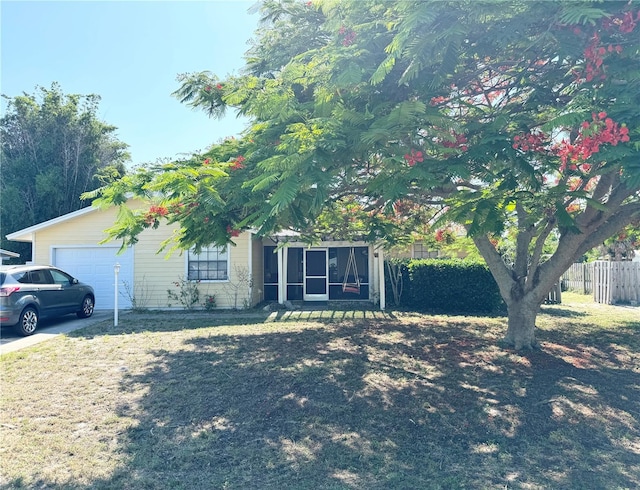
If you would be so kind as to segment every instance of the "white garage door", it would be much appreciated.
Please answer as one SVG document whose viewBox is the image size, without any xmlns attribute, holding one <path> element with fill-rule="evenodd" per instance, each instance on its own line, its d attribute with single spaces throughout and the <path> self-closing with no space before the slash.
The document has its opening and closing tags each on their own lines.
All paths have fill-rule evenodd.
<svg viewBox="0 0 640 490">
<path fill-rule="evenodd" d="M 131 303 L 123 284 L 133 285 L 133 251 L 130 247 L 123 255 L 117 255 L 119 247 L 59 247 L 53 249 L 53 265 L 67 272 L 81 281 L 90 285 L 94 288 L 96 297 L 96 309 L 113 309 L 115 303 L 114 298 L 115 294 L 114 281 L 114 264 L 118 262 L 121 266 L 119 273 L 119 289 L 118 308 L 129 308 Z"/>
</svg>

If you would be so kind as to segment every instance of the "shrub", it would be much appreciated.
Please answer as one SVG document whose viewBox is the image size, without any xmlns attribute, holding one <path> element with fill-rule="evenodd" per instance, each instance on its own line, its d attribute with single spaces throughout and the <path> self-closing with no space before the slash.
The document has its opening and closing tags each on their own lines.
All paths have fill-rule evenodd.
<svg viewBox="0 0 640 490">
<path fill-rule="evenodd" d="M 482 313 L 495 312 L 504 308 L 497 284 L 485 264 L 480 262 L 456 259 L 422 259 L 412 260 L 407 265 L 409 287 L 405 289 L 406 295 L 402 303 L 409 308 L 421 311 L 430 310 L 448 313 Z"/>
<path fill-rule="evenodd" d="M 206 295 L 204 301 L 204 308 L 209 311 L 215 309 L 217 305 L 215 295 Z"/>
<path fill-rule="evenodd" d="M 191 281 L 181 278 L 178 280 L 173 282 L 175 289 L 167 289 L 167 294 L 170 301 L 176 301 L 184 308 L 189 310 L 192 309 L 198 305 L 200 301 L 200 293 L 196 282 Z M 172 307 L 170 303 L 168 307 Z"/>
</svg>

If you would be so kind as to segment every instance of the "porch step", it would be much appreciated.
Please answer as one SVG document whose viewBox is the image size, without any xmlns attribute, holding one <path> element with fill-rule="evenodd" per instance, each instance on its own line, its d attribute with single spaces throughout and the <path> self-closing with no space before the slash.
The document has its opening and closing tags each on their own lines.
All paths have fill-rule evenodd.
<svg viewBox="0 0 640 490">
<path fill-rule="evenodd" d="M 304 311 L 325 310 L 377 310 L 378 308 L 374 304 L 367 300 L 343 300 L 341 301 L 291 301 L 295 309 Z"/>
</svg>

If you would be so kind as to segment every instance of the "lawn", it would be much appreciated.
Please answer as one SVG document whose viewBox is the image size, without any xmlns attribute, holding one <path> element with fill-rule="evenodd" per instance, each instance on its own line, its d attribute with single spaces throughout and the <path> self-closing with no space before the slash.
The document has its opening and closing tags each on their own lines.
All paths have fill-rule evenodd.
<svg viewBox="0 0 640 490">
<path fill-rule="evenodd" d="M 506 327 L 504 318 L 424 315 L 399 312 L 345 311 L 254 313 L 132 313 L 121 316 L 119 328 L 103 323 L 3 357 L 0 426 L 0 488 L 95 489 L 462 489 L 640 489 L 640 308 L 597 305 L 577 294 L 565 294 L 563 305 L 545 306 L 538 322 L 542 351 L 520 353 L 502 348 L 497 344 Z"/>
</svg>

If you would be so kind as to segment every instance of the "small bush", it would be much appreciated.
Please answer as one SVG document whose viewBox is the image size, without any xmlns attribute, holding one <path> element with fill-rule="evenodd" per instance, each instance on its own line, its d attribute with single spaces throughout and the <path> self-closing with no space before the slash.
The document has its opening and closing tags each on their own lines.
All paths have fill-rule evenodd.
<svg viewBox="0 0 640 490">
<path fill-rule="evenodd" d="M 198 305 L 200 301 L 200 293 L 198 287 L 197 282 L 190 281 L 183 278 L 178 279 L 180 280 L 173 282 L 175 289 L 167 289 L 167 294 L 170 301 L 176 301 L 184 308 L 189 310 L 192 309 Z M 169 303 L 169 307 L 171 307 L 171 303 Z"/>
<path fill-rule="evenodd" d="M 206 295 L 204 301 L 204 308 L 208 311 L 215 309 L 217 305 L 215 295 Z"/>
</svg>

